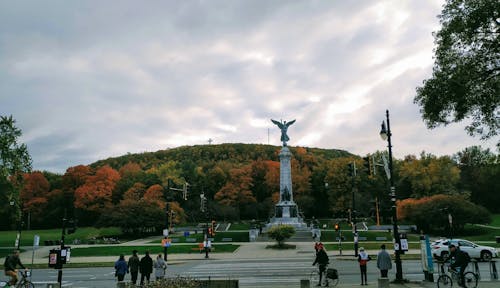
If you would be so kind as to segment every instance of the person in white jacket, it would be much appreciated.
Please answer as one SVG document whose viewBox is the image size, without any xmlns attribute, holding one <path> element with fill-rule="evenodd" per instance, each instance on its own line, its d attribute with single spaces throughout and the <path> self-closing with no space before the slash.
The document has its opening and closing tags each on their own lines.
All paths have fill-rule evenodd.
<svg viewBox="0 0 500 288">
<path fill-rule="evenodd" d="M 367 262 L 371 260 L 371 257 L 366 253 L 364 248 L 362 246 L 358 255 L 358 260 L 360 268 L 361 276 L 361 285 L 368 285 L 367 282 Z"/>
<path fill-rule="evenodd" d="M 159 254 L 156 259 L 153 266 L 155 271 L 154 271 L 156 279 L 156 280 L 163 279 L 165 276 L 165 272 L 167 268 L 167 264 L 162 258 L 162 254 Z"/>
</svg>

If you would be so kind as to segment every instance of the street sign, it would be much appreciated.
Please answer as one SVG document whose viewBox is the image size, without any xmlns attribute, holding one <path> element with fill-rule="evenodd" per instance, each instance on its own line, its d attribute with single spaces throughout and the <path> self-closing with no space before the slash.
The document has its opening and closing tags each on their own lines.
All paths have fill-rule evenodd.
<svg viewBox="0 0 500 288">
<path fill-rule="evenodd" d="M 401 250 L 406 251 L 408 251 L 409 246 L 408 245 L 408 240 L 406 239 L 400 239 L 401 245 Z"/>
<path fill-rule="evenodd" d="M 40 236 L 38 235 L 34 235 L 34 239 L 33 246 L 37 248 L 38 246 L 39 248 Z"/>
<path fill-rule="evenodd" d="M 168 229 L 164 229 L 163 232 L 163 236 L 168 237 L 169 236 L 169 232 Z"/>
</svg>

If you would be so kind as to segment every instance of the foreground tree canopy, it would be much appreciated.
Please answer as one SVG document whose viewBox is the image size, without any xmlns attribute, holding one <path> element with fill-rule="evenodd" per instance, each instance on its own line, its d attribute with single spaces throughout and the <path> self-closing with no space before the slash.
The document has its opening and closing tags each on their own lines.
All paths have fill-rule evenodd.
<svg viewBox="0 0 500 288">
<path fill-rule="evenodd" d="M 441 29 L 435 34 L 436 50 L 432 77 L 423 82 L 423 86 L 417 88 L 417 94 L 414 101 L 421 106 L 421 112 L 428 127 L 433 128 L 442 124 L 446 125 L 453 122 L 459 122 L 467 118 L 470 122 L 466 129 L 470 135 L 479 135 L 483 139 L 487 139 L 499 134 L 500 130 L 500 84 L 499 80 L 500 68 L 500 46 L 499 42 L 500 10 L 500 2 L 496 0 L 447 0 L 440 17 Z"/>
</svg>

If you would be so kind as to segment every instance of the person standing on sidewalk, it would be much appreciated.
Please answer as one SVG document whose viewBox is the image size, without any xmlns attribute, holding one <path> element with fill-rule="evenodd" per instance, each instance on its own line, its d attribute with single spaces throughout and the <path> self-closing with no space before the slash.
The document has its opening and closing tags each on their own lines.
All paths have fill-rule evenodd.
<svg viewBox="0 0 500 288">
<path fill-rule="evenodd" d="M 148 284 L 150 283 L 150 276 L 153 270 L 153 261 L 151 257 L 149 255 L 149 251 L 145 251 L 145 255 L 140 261 L 140 268 L 141 278 L 140 285 L 143 286 L 144 284 L 144 279 L 146 279 Z"/>
<path fill-rule="evenodd" d="M 361 276 L 361 285 L 368 285 L 367 282 L 367 262 L 371 260 L 371 257 L 366 253 L 364 248 L 362 247 L 360 247 L 360 251 L 358 255 L 358 260 L 360 268 Z"/>
<path fill-rule="evenodd" d="M 140 262 L 139 258 L 137 254 L 137 250 L 133 250 L 133 254 L 129 259 L 128 264 L 128 268 L 131 275 L 131 281 L 135 286 L 137 281 L 140 263 Z"/>
<path fill-rule="evenodd" d="M 392 261 L 390 256 L 386 250 L 386 248 L 385 244 L 381 244 L 381 251 L 378 253 L 377 258 L 377 268 L 380 270 L 382 279 L 383 278 L 387 278 L 388 276 L 388 270 L 392 269 Z"/>
<path fill-rule="evenodd" d="M 165 270 L 167 269 L 167 265 L 165 261 L 162 259 L 162 255 L 160 253 L 157 257 L 157 258 L 154 263 L 155 274 L 156 280 L 163 279 L 165 276 Z"/>
<path fill-rule="evenodd" d="M 123 254 L 121 254 L 119 258 L 115 263 L 115 276 L 119 279 L 116 279 L 120 282 L 124 280 L 125 274 L 129 273 L 128 272 L 128 267 Z"/>
</svg>

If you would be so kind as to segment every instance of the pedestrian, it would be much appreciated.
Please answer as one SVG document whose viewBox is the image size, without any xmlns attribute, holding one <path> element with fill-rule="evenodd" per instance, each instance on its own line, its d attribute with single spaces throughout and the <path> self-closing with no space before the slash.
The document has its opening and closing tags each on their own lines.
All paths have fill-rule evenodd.
<svg viewBox="0 0 500 288">
<path fill-rule="evenodd" d="M 154 263 L 155 274 L 156 280 L 158 280 L 164 278 L 165 274 L 165 270 L 167 269 L 167 264 L 162 258 L 162 254 L 158 254 L 157 258 Z"/>
<path fill-rule="evenodd" d="M 135 286 L 137 281 L 140 264 L 140 262 L 139 258 L 137 254 L 138 251 L 137 250 L 133 250 L 133 255 L 129 258 L 128 263 L 128 268 L 131 275 L 131 281 Z"/>
<path fill-rule="evenodd" d="M 148 285 L 150 281 L 150 276 L 152 272 L 153 268 L 153 261 L 151 257 L 149 255 L 149 251 L 145 251 L 145 256 L 141 258 L 140 263 L 139 270 L 141 274 L 141 278 L 140 285 L 142 286 L 144 285 L 144 281 L 146 278 Z"/>
<path fill-rule="evenodd" d="M 367 262 L 371 260 L 371 258 L 367 253 L 363 247 L 360 247 L 358 256 L 358 260 L 360 268 L 361 278 L 361 285 L 367 285 Z"/>
<path fill-rule="evenodd" d="M 318 253 L 317 251 L 315 260 L 312 265 L 315 266 L 313 265 L 319 264 L 319 282 L 316 286 L 321 286 L 323 275 L 324 273 L 325 275 L 326 268 L 329 262 L 329 258 L 324 248 L 323 244 L 320 243 L 320 245 L 318 245 Z M 326 274 L 325 277 L 326 282 L 325 286 L 328 286 L 328 281 L 326 278 Z"/>
<path fill-rule="evenodd" d="M 123 281 L 125 276 L 129 271 L 128 272 L 128 267 L 127 263 L 123 254 L 122 253 L 119 257 L 119 258 L 115 263 L 115 277 L 117 277 L 119 282 Z"/>
<path fill-rule="evenodd" d="M 386 248 L 385 244 L 381 244 L 381 251 L 378 253 L 377 258 L 377 267 L 380 271 L 382 279 L 383 278 L 387 278 L 388 276 L 388 270 L 392 269 L 392 262 L 391 258 L 389 254 L 386 250 Z"/>
<path fill-rule="evenodd" d="M 12 254 L 7 256 L 4 263 L 4 271 L 6 276 L 10 276 L 10 280 L 8 284 L 13 287 L 14 287 L 18 280 L 18 273 L 17 266 L 22 267 L 25 271 L 29 270 L 21 263 L 19 256 L 20 252 L 19 250 L 14 250 Z"/>
</svg>

